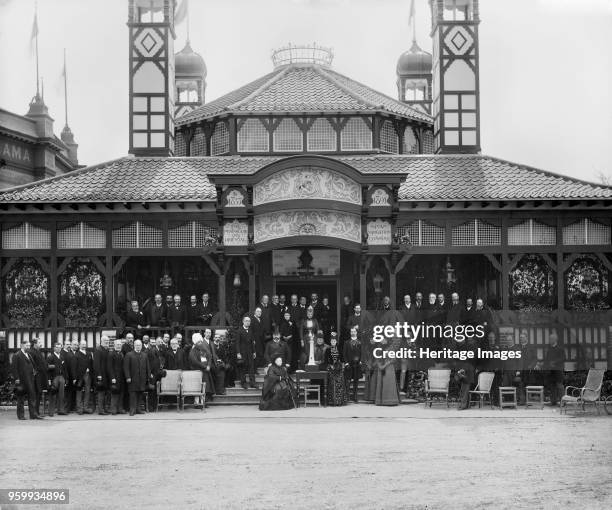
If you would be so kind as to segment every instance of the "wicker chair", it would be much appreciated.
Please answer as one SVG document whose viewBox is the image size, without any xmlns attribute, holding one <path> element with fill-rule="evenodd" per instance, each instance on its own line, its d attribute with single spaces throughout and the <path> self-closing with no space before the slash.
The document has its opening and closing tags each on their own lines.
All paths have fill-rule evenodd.
<svg viewBox="0 0 612 510">
<path fill-rule="evenodd" d="M 167 370 L 165 376 L 161 380 L 157 382 L 157 411 L 164 405 L 169 406 L 171 403 L 161 404 L 161 397 L 176 397 L 176 402 L 177 410 L 181 409 L 180 408 L 181 380 L 182 370 Z"/>
<path fill-rule="evenodd" d="M 448 398 L 451 369 L 429 369 L 427 379 L 425 382 L 425 405 L 429 404 L 431 408 L 433 401 L 432 395 L 444 395 L 447 407 L 449 407 L 449 402 Z"/>
<path fill-rule="evenodd" d="M 560 412 L 565 411 L 566 415 L 568 405 L 581 406 L 582 411 L 585 411 L 585 404 L 589 403 L 593 404 L 599 415 L 599 402 L 604 374 L 604 369 L 590 369 L 587 376 L 586 382 L 582 388 L 570 386 L 566 387 L 566 394 L 561 398 L 560 405 Z"/>
<path fill-rule="evenodd" d="M 475 389 L 469 392 L 470 402 L 470 406 L 472 402 L 471 398 L 473 394 L 480 396 L 478 402 L 480 408 L 482 408 L 484 401 L 484 396 L 488 397 L 491 408 L 493 407 L 492 402 L 491 395 L 491 391 L 494 378 L 495 374 L 492 372 L 481 372 L 478 377 L 478 381 L 477 385 Z"/>
<path fill-rule="evenodd" d="M 180 396 L 183 410 L 185 406 L 185 397 L 194 396 L 194 401 L 193 406 L 199 405 L 196 401 L 196 396 L 201 398 L 202 411 L 205 411 L 205 397 L 206 383 L 202 379 L 202 372 L 198 370 L 189 370 L 187 371 L 183 371 L 181 381 L 181 394 Z"/>
</svg>

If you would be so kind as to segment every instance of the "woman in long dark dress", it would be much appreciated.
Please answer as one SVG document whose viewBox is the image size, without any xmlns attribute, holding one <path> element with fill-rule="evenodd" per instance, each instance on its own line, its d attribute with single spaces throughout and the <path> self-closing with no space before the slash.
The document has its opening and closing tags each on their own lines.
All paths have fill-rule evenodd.
<svg viewBox="0 0 612 510">
<path fill-rule="evenodd" d="M 289 377 L 286 367 L 283 364 L 283 360 L 281 356 L 276 356 L 265 377 L 263 386 L 262 395 L 259 406 L 259 410 L 285 410 L 295 408 L 296 396 L 295 389 L 292 381 Z"/>
<path fill-rule="evenodd" d="M 400 404 L 399 394 L 395 372 L 394 360 L 384 357 L 375 360 L 375 370 L 376 374 L 374 379 L 375 391 L 375 405 L 380 406 L 394 406 Z M 392 343 L 384 339 L 382 343 L 383 351 L 388 351 L 392 349 Z"/>
<path fill-rule="evenodd" d="M 346 404 L 347 400 L 347 395 L 344 377 L 344 367 L 338 347 L 338 341 L 336 333 L 332 331 L 330 339 L 330 348 L 325 351 L 325 364 L 327 365 L 328 379 L 328 385 L 327 404 L 330 406 L 341 406 Z"/>
<path fill-rule="evenodd" d="M 362 376 L 361 363 L 361 344 L 357 335 L 357 329 L 354 327 L 350 329 L 350 339 L 344 342 L 343 356 L 345 364 L 345 373 L 347 393 L 350 393 L 351 389 L 351 381 L 352 383 L 352 398 L 355 403 L 357 402 L 358 383 Z"/>
</svg>

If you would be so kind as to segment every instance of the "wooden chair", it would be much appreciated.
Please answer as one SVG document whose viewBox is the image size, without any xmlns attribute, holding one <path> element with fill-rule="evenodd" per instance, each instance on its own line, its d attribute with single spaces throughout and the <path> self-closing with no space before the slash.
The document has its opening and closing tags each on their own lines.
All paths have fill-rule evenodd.
<svg viewBox="0 0 612 510">
<path fill-rule="evenodd" d="M 198 370 L 189 370 L 187 371 L 183 371 L 181 380 L 180 393 L 182 407 L 184 410 L 185 404 L 185 397 L 194 397 L 194 401 L 193 406 L 200 405 L 196 403 L 196 396 L 201 398 L 202 411 L 205 411 L 205 397 L 206 383 L 202 379 L 202 372 Z"/>
<path fill-rule="evenodd" d="M 318 404 L 319 408 L 321 405 L 321 389 L 319 385 L 306 385 L 303 387 L 304 393 L 304 404 L 305 408 L 308 404 Z M 316 398 L 311 398 L 310 395 L 312 394 L 316 394 Z"/>
<path fill-rule="evenodd" d="M 589 403 L 593 404 L 599 415 L 599 402 L 604 374 L 604 369 L 590 369 L 587 376 L 586 382 L 582 388 L 570 386 L 566 387 L 566 394 L 561 398 L 560 405 L 560 414 L 564 411 L 567 415 L 567 408 L 569 405 L 580 406 L 585 412 L 585 404 Z"/>
<path fill-rule="evenodd" d="M 166 370 L 166 376 L 157 382 L 157 411 L 164 405 L 169 406 L 171 403 L 161 404 L 161 397 L 167 396 L 176 398 L 177 412 L 180 408 L 181 380 L 182 370 Z"/>
<path fill-rule="evenodd" d="M 450 380 L 451 370 L 449 369 L 429 369 L 427 379 L 425 382 L 425 405 L 431 407 L 433 402 L 432 395 L 444 395 L 447 407 L 449 407 L 448 397 Z"/>
<path fill-rule="evenodd" d="M 492 403 L 491 392 L 493 382 L 495 374 L 492 372 L 480 372 L 478 378 L 478 382 L 476 388 L 473 390 L 469 391 L 470 405 L 472 404 L 472 399 L 471 401 L 472 394 L 478 395 L 479 397 L 478 403 L 480 408 L 482 408 L 484 401 L 484 397 L 488 397 L 491 408 L 493 407 Z"/>
</svg>

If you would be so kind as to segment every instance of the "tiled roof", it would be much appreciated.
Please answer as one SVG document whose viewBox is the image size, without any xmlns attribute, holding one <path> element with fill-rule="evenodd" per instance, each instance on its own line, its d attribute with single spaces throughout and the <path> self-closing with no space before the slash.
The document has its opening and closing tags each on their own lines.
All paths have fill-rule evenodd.
<svg viewBox="0 0 612 510">
<path fill-rule="evenodd" d="M 361 156 L 333 156 L 329 158 L 343 162 L 364 174 L 387 174 L 392 173 L 406 175 L 398 193 L 401 200 L 552 200 L 575 199 L 612 199 L 612 188 L 582 181 L 487 156 L 472 155 L 365 155 Z M 13 202 L 176 201 L 216 200 L 215 188 L 208 179 L 208 174 L 228 174 L 249 175 L 266 166 L 285 157 L 274 156 L 244 157 L 237 156 L 166 158 L 141 158 L 127 157 L 74 171 L 64 175 L 0 192 L 0 202 Z"/>
<path fill-rule="evenodd" d="M 372 89 L 330 69 L 313 64 L 291 64 L 276 69 L 271 73 L 182 116 L 175 121 L 178 126 L 207 119 L 223 113 L 258 113 L 267 114 L 277 112 L 281 113 L 292 112 L 296 113 L 321 112 L 370 112 L 381 111 L 429 123 L 433 119 L 428 115 L 405 104 Z"/>
</svg>

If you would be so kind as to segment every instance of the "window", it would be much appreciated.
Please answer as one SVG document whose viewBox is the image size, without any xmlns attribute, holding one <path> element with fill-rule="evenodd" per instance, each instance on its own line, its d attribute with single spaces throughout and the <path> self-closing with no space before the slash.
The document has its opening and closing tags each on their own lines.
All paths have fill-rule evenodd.
<svg viewBox="0 0 612 510">
<path fill-rule="evenodd" d="M 179 157 L 183 157 L 187 155 L 186 152 L 186 147 L 185 136 L 183 133 L 179 132 L 176 134 L 175 143 L 175 156 Z"/>
<path fill-rule="evenodd" d="M 303 149 L 303 135 L 301 130 L 297 124 L 293 119 L 283 119 L 278 125 L 273 134 L 273 141 L 274 151 L 283 152 L 301 152 Z"/>
<path fill-rule="evenodd" d="M 418 154 L 418 142 L 413 129 L 411 126 L 406 126 L 404 131 L 403 144 L 403 154 Z"/>
<path fill-rule="evenodd" d="M 372 131 L 364 119 L 358 117 L 354 117 L 349 119 L 343 128 L 341 134 L 341 151 L 366 150 L 372 150 Z"/>
<path fill-rule="evenodd" d="M 241 126 L 238 133 L 238 152 L 269 152 L 269 134 L 267 129 L 261 121 L 257 119 L 248 119 Z"/>
<path fill-rule="evenodd" d="M 57 239 L 58 249 L 94 248 L 106 248 L 106 232 L 103 228 L 95 227 L 84 222 L 80 222 L 75 224 L 69 225 L 63 228 L 59 228 L 57 232 L 58 237 Z"/>
<path fill-rule="evenodd" d="M 2 233 L 2 249 L 50 249 L 51 245 L 51 234 L 50 230 L 26 222 L 5 230 Z"/>
<path fill-rule="evenodd" d="M 399 142 L 396 130 L 391 121 L 387 120 L 382 123 L 380 131 L 380 146 L 381 150 L 391 153 L 399 153 Z"/>
<path fill-rule="evenodd" d="M 206 156 L 206 137 L 204 131 L 201 127 L 197 127 L 194 132 L 191 142 L 190 156 Z"/>
<path fill-rule="evenodd" d="M 229 133 L 225 122 L 218 122 L 215 126 L 211 139 L 211 156 L 215 156 L 229 152 Z"/>
<path fill-rule="evenodd" d="M 307 134 L 307 150 L 312 152 L 329 151 L 337 151 L 337 136 L 335 130 L 327 119 L 323 118 L 319 118 L 312 124 Z"/>
</svg>

